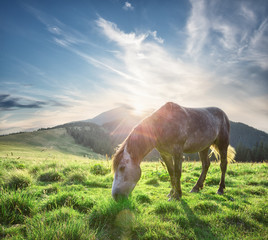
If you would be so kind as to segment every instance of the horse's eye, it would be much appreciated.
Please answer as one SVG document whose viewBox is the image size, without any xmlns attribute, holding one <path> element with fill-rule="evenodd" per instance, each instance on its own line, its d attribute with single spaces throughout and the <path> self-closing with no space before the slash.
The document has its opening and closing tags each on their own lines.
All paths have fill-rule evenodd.
<svg viewBox="0 0 268 240">
<path fill-rule="evenodd" d="M 125 167 L 126 166 L 120 166 L 119 169 L 119 171 L 122 171 L 120 172 L 124 171 Z"/>
</svg>

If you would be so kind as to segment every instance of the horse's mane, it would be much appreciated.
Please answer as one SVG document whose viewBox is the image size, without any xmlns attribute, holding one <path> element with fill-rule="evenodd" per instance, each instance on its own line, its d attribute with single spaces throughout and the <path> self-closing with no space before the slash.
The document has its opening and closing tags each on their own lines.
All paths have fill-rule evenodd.
<svg viewBox="0 0 268 240">
<path fill-rule="evenodd" d="M 117 168 L 123 157 L 124 150 L 127 145 L 127 150 L 131 156 L 132 160 L 134 163 L 138 163 L 142 158 L 152 150 L 152 145 L 154 145 L 156 138 L 155 133 L 152 129 L 152 119 L 149 117 L 145 119 L 133 129 L 129 135 L 119 147 L 113 157 L 112 162 L 112 172 L 115 172 Z"/>
<path fill-rule="evenodd" d="M 127 138 L 122 144 L 120 144 L 114 155 L 112 159 L 112 172 L 116 172 L 115 171 L 117 168 L 123 156 L 124 149 L 126 145 L 126 142 Z"/>
</svg>

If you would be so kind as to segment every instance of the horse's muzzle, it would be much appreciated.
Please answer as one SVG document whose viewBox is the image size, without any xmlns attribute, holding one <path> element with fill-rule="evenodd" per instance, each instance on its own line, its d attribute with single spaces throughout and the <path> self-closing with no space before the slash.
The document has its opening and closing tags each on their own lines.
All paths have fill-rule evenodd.
<svg viewBox="0 0 268 240">
<path fill-rule="evenodd" d="M 127 195 L 120 192 L 120 191 L 116 189 L 112 191 L 112 196 L 115 201 L 119 201 L 121 199 L 126 199 L 128 196 Z"/>
</svg>

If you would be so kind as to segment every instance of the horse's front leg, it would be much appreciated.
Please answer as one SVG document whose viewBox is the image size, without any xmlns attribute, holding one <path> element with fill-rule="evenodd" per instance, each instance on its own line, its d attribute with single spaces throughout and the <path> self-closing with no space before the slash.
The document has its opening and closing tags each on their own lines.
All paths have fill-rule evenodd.
<svg viewBox="0 0 268 240">
<path fill-rule="evenodd" d="M 174 166 L 173 159 L 171 154 L 168 154 L 164 152 L 160 152 L 160 154 L 162 158 L 165 163 L 170 177 L 171 187 L 170 194 L 169 192 L 168 197 L 171 197 L 174 193 L 175 184 L 174 171 Z"/>
<path fill-rule="evenodd" d="M 173 179 L 175 187 L 173 194 L 170 199 L 170 200 L 173 199 L 178 200 L 180 199 L 182 195 L 181 185 L 180 178 L 181 180 L 182 165 L 183 155 L 182 148 L 178 146 L 175 146 L 174 149 L 173 153 L 174 161 L 174 179 Z"/>
</svg>

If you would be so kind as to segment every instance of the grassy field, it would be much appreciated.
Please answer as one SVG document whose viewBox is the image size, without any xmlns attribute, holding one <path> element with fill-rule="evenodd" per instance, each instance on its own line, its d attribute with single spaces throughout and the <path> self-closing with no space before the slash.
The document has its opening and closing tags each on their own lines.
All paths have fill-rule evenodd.
<svg viewBox="0 0 268 240">
<path fill-rule="evenodd" d="M 268 167 L 266 163 L 258 164 L 243 164 L 237 163 L 228 165 L 228 170 L 226 180 L 226 193 L 222 196 L 216 194 L 220 178 L 220 170 L 219 163 L 212 163 L 208 173 L 204 188 L 200 193 L 189 193 L 201 173 L 201 164 L 197 162 L 183 162 L 182 184 L 183 196 L 181 201 L 168 202 L 167 198 L 170 188 L 167 172 L 160 163 L 142 163 L 142 177 L 129 199 L 118 202 L 113 201 L 111 197 L 111 188 L 113 177 L 109 171 L 111 162 L 104 160 L 93 160 L 87 157 L 80 157 L 54 148 L 14 144 L 15 140 L 10 139 L 9 142 L 0 142 L 0 238 L 9 239 L 131 239 L 255 239 L 267 239 L 268 209 L 267 193 L 268 179 Z"/>
</svg>

